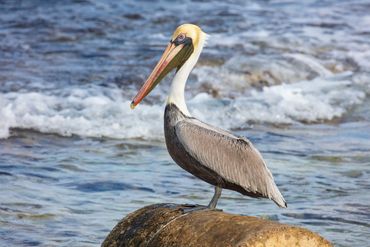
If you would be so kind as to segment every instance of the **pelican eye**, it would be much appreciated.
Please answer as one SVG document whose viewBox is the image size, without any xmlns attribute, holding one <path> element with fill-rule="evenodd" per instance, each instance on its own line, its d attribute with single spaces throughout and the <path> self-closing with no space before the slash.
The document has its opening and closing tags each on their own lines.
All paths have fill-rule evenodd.
<svg viewBox="0 0 370 247">
<path fill-rule="evenodd" d="M 185 34 L 179 34 L 177 37 L 177 41 L 180 42 L 184 41 L 186 37 Z"/>
<path fill-rule="evenodd" d="M 177 46 L 181 44 L 187 45 L 191 44 L 192 41 L 191 38 L 186 36 L 186 34 L 182 33 L 180 34 L 172 41 L 170 42 L 173 44 Z"/>
</svg>

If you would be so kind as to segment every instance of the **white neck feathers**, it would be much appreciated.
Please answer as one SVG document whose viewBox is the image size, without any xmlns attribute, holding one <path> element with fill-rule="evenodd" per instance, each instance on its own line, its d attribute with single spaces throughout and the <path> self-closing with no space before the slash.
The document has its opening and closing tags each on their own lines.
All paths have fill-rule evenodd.
<svg viewBox="0 0 370 247">
<path fill-rule="evenodd" d="M 198 44 L 195 48 L 192 55 L 189 58 L 177 72 L 172 82 L 169 96 L 167 102 L 167 104 L 174 103 L 184 115 L 191 116 L 188 110 L 185 102 L 185 98 L 184 94 L 186 82 L 190 73 L 194 67 L 197 62 L 206 40 L 206 34 L 200 31 L 200 35 L 199 39 Z"/>
</svg>

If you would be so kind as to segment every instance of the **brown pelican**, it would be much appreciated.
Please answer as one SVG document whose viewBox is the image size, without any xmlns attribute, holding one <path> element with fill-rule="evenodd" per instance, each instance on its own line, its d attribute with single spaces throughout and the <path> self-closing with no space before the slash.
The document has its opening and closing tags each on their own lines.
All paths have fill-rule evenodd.
<svg viewBox="0 0 370 247">
<path fill-rule="evenodd" d="M 135 108 L 168 73 L 176 67 L 176 72 L 171 87 L 164 115 L 164 127 L 166 144 L 169 154 L 178 165 L 195 176 L 215 186 L 215 193 L 208 207 L 214 209 L 221 194 L 222 188 L 237 191 L 244 195 L 252 197 L 262 197 L 271 199 L 280 207 L 288 207 L 261 155 L 251 142 L 245 138 L 236 136 L 229 132 L 205 123 L 191 116 L 185 103 L 184 92 L 186 82 L 189 75 L 196 63 L 203 48 L 207 36 L 198 26 L 191 24 L 183 24 L 176 29 L 164 53 L 147 80 L 144 84 L 131 103 L 131 109 Z"/>
</svg>

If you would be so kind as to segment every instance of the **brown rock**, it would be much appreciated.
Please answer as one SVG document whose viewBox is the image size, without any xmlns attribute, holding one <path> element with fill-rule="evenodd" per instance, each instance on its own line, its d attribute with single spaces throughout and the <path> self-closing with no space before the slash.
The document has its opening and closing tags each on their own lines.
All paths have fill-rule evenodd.
<svg viewBox="0 0 370 247">
<path fill-rule="evenodd" d="M 154 204 L 138 210 L 130 214 L 118 223 L 106 238 L 102 244 L 103 247 L 133 246 L 156 246 L 160 247 L 169 246 L 226 246 L 255 247 L 290 246 L 314 247 L 319 246 L 332 246 L 329 242 L 317 234 L 303 228 L 292 226 L 255 217 L 235 215 L 222 212 L 223 211 L 210 210 L 202 206 L 169 204 Z"/>
</svg>

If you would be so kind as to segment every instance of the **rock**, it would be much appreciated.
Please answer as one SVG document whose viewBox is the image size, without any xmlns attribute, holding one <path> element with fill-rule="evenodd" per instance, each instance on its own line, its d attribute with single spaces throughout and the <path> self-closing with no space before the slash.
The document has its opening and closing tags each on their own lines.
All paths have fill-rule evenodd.
<svg viewBox="0 0 370 247">
<path fill-rule="evenodd" d="M 226 246 L 255 247 L 290 246 L 315 247 L 318 246 L 332 246 L 332 244 L 317 234 L 303 228 L 292 226 L 255 217 L 235 215 L 216 210 L 210 210 L 202 206 L 170 204 L 155 204 L 140 209 L 130 214 L 118 223 L 102 243 L 102 247 L 134 246 L 152 246 L 156 247 L 171 246 Z"/>
</svg>

